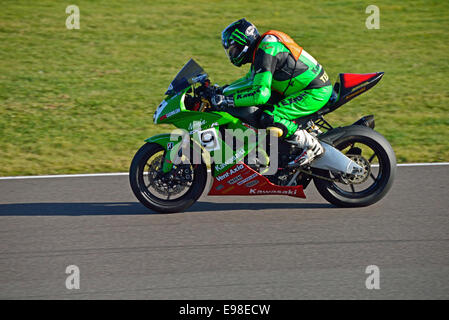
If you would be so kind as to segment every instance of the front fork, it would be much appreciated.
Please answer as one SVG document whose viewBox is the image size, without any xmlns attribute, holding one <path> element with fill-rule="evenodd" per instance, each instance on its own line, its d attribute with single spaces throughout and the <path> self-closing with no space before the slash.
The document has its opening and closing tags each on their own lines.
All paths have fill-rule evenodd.
<svg viewBox="0 0 449 320">
<path fill-rule="evenodd" d="M 203 155 L 203 148 L 189 136 L 178 135 L 178 141 L 173 141 L 172 139 L 173 137 L 169 134 L 164 134 L 164 137 L 157 139 L 158 136 L 152 137 L 144 141 L 152 143 L 157 143 L 163 147 L 165 151 L 164 151 L 162 167 L 162 172 L 165 173 L 172 171 L 174 166 L 180 164 L 190 164 L 194 167 L 198 164 L 205 162 Z M 192 161 L 182 153 L 187 149 Z"/>
<path fill-rule="evenodd" d="M 163 173 L 167 173 L 171 171 L 176 160 L 181 147 L 182 147 L 182 143 L 179 143 L 179 138 L 183 139 L 181 135 L 179 135 L 178 141 L 173 141 L 173 134 L 160 134 L 149 138 L 145 140 L 148 143 L 154 143 L 158 144 L 165 150 L 163 159 L 162 168 Z"/>
</svg>

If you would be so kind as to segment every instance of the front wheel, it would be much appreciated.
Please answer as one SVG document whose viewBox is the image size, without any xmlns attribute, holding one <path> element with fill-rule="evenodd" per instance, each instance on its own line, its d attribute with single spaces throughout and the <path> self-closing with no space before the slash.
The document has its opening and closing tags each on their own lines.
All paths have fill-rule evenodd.
<svg viewBox="0 0 449 320">
<path fill-rule="evenodd" d="M 205 164 L 192 164 L 187 161 L 177 165 L 173 165 L 172 171 L 166 173 L 162 172 L 163 161 L 165 161 L 165 149 L 158 144 L 152 143 L 145 143 L 139 150 L 134 157 L 130 167 L 129 178 L 132 191 L 140 202 L 147 207 L 155 211 L 163 213 L 171 213 L 183 211 L 195 203 L 202 193 L 205 187 L 207 179 L 207 169 Z"/>
<path fill-rule="evenodd" d="M 334 147 L 339 150 L 358 164 L 364 168 L 363 174 L 356 176 L 340 175 L 326 170 L 318 169 L 314 169 L 315 175 L 324 176 L 327 180 L 314 177 L 314 182 L 319 192 L 327 201 L 338 206 L 345 207 L 359 207 L 371 205 L 384 197 L 391 187 L 394 179 L 396 168 L 396 159 L 395 154 L 389 142 L 379 133 L 367 127 L 356 125 L 345 128 L 345 133 L 333 142 Z"/>
</svg>

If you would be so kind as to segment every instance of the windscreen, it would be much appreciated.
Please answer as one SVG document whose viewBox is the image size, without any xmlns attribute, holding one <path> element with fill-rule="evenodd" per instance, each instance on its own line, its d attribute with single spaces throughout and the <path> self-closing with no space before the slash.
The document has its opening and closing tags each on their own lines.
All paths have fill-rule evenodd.
<svg viewBox="0 0 449 320">
<path fill-rule="evenodd" d="M 177 93 L 186 88 L 192 84 L 199 81 L 198 76 L 202 76 L 207 77 L 207 73 L 191 58 L 183 67 L 178 73 L 169 86 L 165 94 L 172 95 Z"/>
</svg>

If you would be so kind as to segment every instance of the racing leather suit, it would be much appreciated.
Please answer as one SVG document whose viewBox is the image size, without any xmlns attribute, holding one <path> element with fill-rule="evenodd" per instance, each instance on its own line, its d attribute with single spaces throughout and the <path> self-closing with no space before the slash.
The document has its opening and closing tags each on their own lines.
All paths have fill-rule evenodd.
<svg viewBox="0 0 449 320">
<path fill-rule="evenodd" d="M 314 113 L 323 107 L 328 101 L 332 92 L 332 88 L 329 78 L 321 65 L 309 54 L 299 46 L 287 34 L 274 30 L 270 30 L 262 35 L 254 50 L 251 68 L 246 76 L 236 81 L 230 85 L 242 85 L 242 89 L 233 95 L 235 107 L 244 106 L 267 105 L 260 118 L 261 127 L 275 126 L 282 129 L 284 138 L 290 137 L 299 127 L 293 120 Z M 275 103 L 271 103 L 277 95 L 279 97 Z"/>
</svg>

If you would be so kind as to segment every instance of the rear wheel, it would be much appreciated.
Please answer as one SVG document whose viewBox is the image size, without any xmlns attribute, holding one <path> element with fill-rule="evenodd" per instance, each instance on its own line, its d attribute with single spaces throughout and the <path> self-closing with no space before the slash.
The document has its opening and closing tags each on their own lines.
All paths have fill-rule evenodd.
<svg viewBox="0 0 449 320">
<path fill-rule="evenodd" d="M 382 135 L 367 127 L 356 125 L 346 128 L 345 134 L 333 142 L 334 147 L 339 150 L 358 164 L 364 169 L 363 174 L 357 176 L 349 175 L 343 175 L 320 169 L 314 169 L 314 173 L 334 181 L 326 180 L 314 177 L 314 182 L 319 192 L 327 201 L 338 206 L 345 207 L 359 207 L 371 205 L 384 197 L 391 187 L 394 179 L 396 168 L 396 158 L 393 150 L 390 144 Z"/>
<path fill-rule="evenodd" d="M 155 211 L 163 213 L 170 213 L 183 211 L 192 205 L 201 195 L 207 182 L 207 169 L 205 164 L 192 164 L 188 162 L 177 165 L 173 165 L 173 169 L 166 173 L 162 172 L 162 165 L 165 160 L 165 150 L 159 144 L 151 143 L 147 143 L 141 147 L 134 157 L 131 164 L 129 177 L 131 187 L 135 195 L 140 202 L 147 207 Z"/>
</svg>

